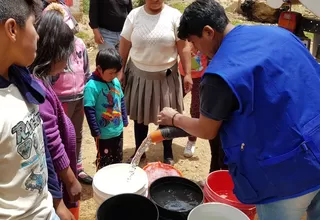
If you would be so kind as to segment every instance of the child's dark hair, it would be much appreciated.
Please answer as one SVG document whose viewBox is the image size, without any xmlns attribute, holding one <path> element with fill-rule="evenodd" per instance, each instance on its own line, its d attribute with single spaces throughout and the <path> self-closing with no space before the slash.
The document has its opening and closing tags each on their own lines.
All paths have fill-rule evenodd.
<svg viewBox="0 0 320 220">
<path fill-rule="evenodd" d="M 37 51 L 37 55 L 32 65 L 29 67 L 31 72 L 41 79 L 45 79 L 51 71 L 52 64 L 69 59 L 74 50 L 74 36 L 72 31 L 67 24 L 63 21 L 63 15 L 59 11 L 53 10 L 49 10 L 42 16 L 37 25 L 37 31 L 39 35 L 39 38 Z"/>
<path fill-rule="evenodd" d="M 41 0 L 0 0 L 0 23 L 2 23 L 6 21 L 11 18 L 15 20 L 17 24 L 21 27 L 24 27 L 27 19 L 32 15 L 33 15 L 37 18 L 40 16 L 42 11 L 43 5 Z"/>
<path fill-rule="evenodd" d="M 109 48 L 99 51 L 96 57 L 96 66 L 100 66 L 103 72 L 104 71 L 108 69 L 116 69 L 117 73 L 118 72 L 121 70 L 122 66 L 122 59 L 117 50 L 113 48 Z"/>
</svg>

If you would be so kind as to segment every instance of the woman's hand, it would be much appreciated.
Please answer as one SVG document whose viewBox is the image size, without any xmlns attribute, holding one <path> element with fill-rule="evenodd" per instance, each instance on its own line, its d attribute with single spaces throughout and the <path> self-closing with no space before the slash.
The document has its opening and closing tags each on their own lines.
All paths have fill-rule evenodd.
<svg viewBox="0 0 320 220">
<path fill-rule="evenodd" d="M 94 38 L 94 39 L 97 44 L 103 44 L 104 43 L 104 39 L 101 34 L 98 28 L 94 29 L 93 28 Z"/>
<path fill-rule="evenodd" d="M 117 76 L 117 77 L 120 82 L 123 90 L 125 87 L 125 82 L 126 84 L 125 75 L 123 69 L 123 67 L 119 72 Z"/>
<path fill-rule="evenodd" d="M 184 89 L 186 94 L 190 92 L 192 89 L 193 85 L 193 81 L 191 75 L 192 74 L 189 74 L 185 76 L 184 79 Z"/>
<path fill-rule="evenodd" d="M 166 107 L 159 113 L 158 118 L 158 124 L 165 125 L 167 125 L 172 126 L 173 124 L 173 118 L 176 114 L 180 113 L 179 112 L 169 107 Z"/>
<path fill-rule="evenodd" d="M 62 199 L 53 199 L 53 202 L 56 213 L 60 219 L 61 220 L 76 220 L 72 213 L 71 213 L 65 205 Z"/>
</svg>

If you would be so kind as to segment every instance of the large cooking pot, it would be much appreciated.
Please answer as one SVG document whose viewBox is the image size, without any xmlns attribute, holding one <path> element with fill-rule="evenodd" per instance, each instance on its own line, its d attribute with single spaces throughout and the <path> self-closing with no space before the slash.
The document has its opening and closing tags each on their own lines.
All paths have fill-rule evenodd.
<svg viewBox="0 0 320 220">
<path fill-rule="evenodd" d="M 152 183 L 149 189 L 149 194 L 150 200 L 154 202 L 157 206 L 159 211 L 160 219 L 167 220 L 186 220 L 191 210 L 197 206 L 203 203 L 204 199 L 204 195 L 202 190 L 197 184 L 192 181 L 182 177 L 170 176 L 166 177 L 163 177 L 156 180 Z"/>
</svg>

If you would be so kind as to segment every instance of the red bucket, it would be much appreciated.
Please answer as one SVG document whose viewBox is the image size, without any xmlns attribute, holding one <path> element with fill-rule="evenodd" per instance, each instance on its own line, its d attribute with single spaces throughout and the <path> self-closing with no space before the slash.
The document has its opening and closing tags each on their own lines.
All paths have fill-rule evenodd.
<svg viewBox="0 0 320 220">
<path fill-rule="evenodd" d="M 149 183 L 149 187 L 150 186 L 152 182 L 162 177 L 171 176 L 178 176 L 182 177 L 182 173 L 177 169 L 170 165 L 159 162 L 155 162 L 151 163 L 148 163 L 143 169 L 147 174 Z"/>
<path fill-rule="evenodd" d="M 69 210 L 74 216 L 76 220 L 79 220 L 80 210 L 80 201 L 78 201 L 78 207 L 74 208 L 70 208 Z"/>
<path fill-rule="evenodd" d="M 204 191 L 205 201 L 206 202 L 217 202 L 227 204 L 232 206 L 240 210 L 246 214 L 251 220 L 254 220 L 256 213 L 256 207 L 253 205 L 249 205 L 241 203 L 236 197 L 234 193 L 233 192 L 234 185 L 231 177 L 227 170 L 221 170 L 220 171 L 216 171 L 209 174 L 206 181 L 203 191 Z"/>
</svg>

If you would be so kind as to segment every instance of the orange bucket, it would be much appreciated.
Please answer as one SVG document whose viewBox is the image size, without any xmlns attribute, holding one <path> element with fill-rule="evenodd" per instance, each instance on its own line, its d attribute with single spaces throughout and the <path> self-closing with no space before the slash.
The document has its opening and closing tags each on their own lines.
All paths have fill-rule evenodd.
<svg viewBox="0 0 320 220">
<path fill-rule="evenodd" d="M 69 211 L 72 213 L 76 220 L 79 220 L 80 208 L 80 201 L 78 201 L 78 207 L 74 208 L 70 208 Z"/>
<path fill-rule="evenodd" d="M 170 165 L 159 162 L 154 162 L 152 163 L 148 163 L 143 169 L 147 174 L 149 183 L 149 187 L 150 186 L 152 182 L 162 177 L 171 176 L 178 176 L 182 177 L 182 173 L 177 169 L 174 167 Z"/>
</svg>

